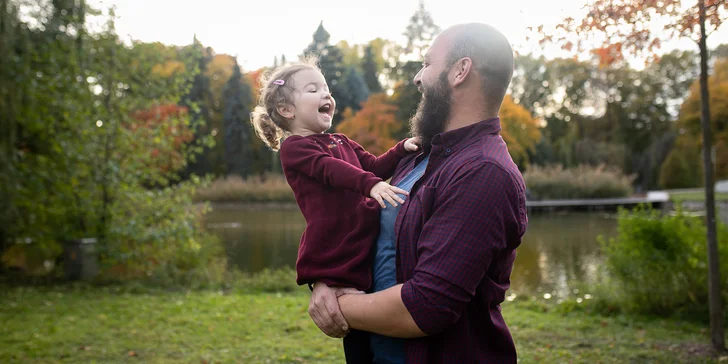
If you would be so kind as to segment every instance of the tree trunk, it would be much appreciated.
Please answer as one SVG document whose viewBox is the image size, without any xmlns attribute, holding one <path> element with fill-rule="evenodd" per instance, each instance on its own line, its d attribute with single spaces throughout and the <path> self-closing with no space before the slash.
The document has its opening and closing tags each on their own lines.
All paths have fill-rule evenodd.
<svg viewBox="0 0 728 364">
<path fill-rule="evenodd" d="M 708 82 L 708 57 L 706 41 L 705 14 L 705 0 L 698 0 L 699 5 L 700 37 L 699 45 L 700 51 L 700 89 L 701 111 L 701 123 L 703 135 L 703 155 L 705 190 L 707 237 L 709 272 L 709 300 L 711 335 L 712 346 L 716 350 L 721 351 L 725 349 L 724 341 L 723 310 L 721 297 L 720 270 L 716 229 L 714 186 L 714 171 L 711 153 L 711 131 Z"/>
</svg>

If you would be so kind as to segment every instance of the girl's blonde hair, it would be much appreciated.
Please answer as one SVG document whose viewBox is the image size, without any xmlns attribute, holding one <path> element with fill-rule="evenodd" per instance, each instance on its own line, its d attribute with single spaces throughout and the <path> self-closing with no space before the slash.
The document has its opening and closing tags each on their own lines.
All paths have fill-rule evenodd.
<svg viewBox="0 0 728 364">
<path fill-rule="evenodd" d="M 280 150 L 281 139 L 290 132 L 289 120 L 282 116 L 278 111 L 279 106 L 293 104 L 295 88 L 292 82 L 293 76 L 303 70 L 314 70 L 321 72 L 317 64 L 319 59 L 309 56 L 301 62 L 282 66 L 262 76 L 260 81 L 261 85 L 260 95 L 258 104 L 251 113 L 251 122 L 259 138 L 270 148 L 274 151 Z"/>
</svg>

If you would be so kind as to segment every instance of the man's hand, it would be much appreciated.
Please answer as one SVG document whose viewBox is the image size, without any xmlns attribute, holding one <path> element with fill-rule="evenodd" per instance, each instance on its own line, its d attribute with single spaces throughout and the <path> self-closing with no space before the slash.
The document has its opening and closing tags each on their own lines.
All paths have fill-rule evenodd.
<svg viewBox="0 0 728 364">
<path fill-rule="evenodd" d="M 382 181 L 373 186 L 370 192 L 370 196 L 378 202 L 382 208 L 386 208 L 386 203 L 385 205 L 384 200 L 388 201 L 392 206 L 396 207 L 398 202 L 403 205 L 405 201 L 396 194 L 401 194 L 407 196 L 409 193 L 406 191 Z"/>
<path fill-rule="evenodd" d="M 359 294 L 364 293 L 353 288 L 348 288 L 328 287 L 324 282 L 317 282 L 314 286 L 309 306 L 308 312 L 314 322 L 319 328 L 323 332 L 327 335 L 334 338 L 343 338 L 349 331 L 349 326 L 340 309 L 338 302 L 338 297 L 347 294 Z"/>
</svg>

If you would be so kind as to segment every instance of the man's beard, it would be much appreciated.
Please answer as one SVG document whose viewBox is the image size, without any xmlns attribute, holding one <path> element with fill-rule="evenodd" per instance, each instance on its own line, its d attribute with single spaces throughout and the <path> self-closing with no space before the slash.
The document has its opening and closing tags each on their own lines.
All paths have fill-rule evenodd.
<svg viewBox="0 0 728 364">
<path fill-rule="evenodd" d="M 452 91 L 448 86 L 447 79 L 447 72 L 443 71 L 440 75 L 436 84 L 430 87 L 422 86 L 422 98 L 415 114 L 410 120 L 410 125 L 413 136 L 420 138 L 422 150 L 428 154 L 431 148 L 431 143 L 434 136 L 445 131 L 451 111 Z"/>
</svg>

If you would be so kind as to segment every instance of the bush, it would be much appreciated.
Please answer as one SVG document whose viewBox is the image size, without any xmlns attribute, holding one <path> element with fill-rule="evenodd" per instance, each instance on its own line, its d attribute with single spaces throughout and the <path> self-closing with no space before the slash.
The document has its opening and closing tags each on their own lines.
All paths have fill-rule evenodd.
<svg viewBox="0 0 728 364">
<path fill-rule="evenodd" d="M 657 211 L 643 206 L 632 211 L 620 210 L 618 217 L 618 236 L 607 240 L 600 238 L 606 260 L 606 268 L 611 278 L 615 296 L 619 297 L 625 310 L 658 315 L 667 315 L 679 313 L 706 315 L 708 307 L 708 274 L 706 246 L 705 242 L 706 228 L 701 219 L 690 216 L 678 209 L 674 214 L 663 216 Z M 724 263 L 728 258 L 728 247 L 723 243 L 719 248 L 720 259 Z M 726 241 L 728 231 L 724 225 L 719 224 L 719 241 Z M 726 276 L 724 271 L 722 275 L 724 282 Z M 723 283 L 725 297 L 725 283 Z"/>
<path fill-rule="evenodd" d="M 195 201 L 226 202 L 295 202 L 295 198 L 291 189 L 282 175 L 265 175 L 263 176 L 253 177 L 246 179 L 236 176 L 218 179 L 199 191 L 195 197 Z"/>
<path fill-rule="evenodd" d="M 120 199 L 112 208 L 113 221 L 106 244 L 99 246 L 104 277 L 116 280 L 141 279 L 148 280 L 165 285 L 187 284 L 191 282 L 222 282 L 227 270 L 222 244 L 215 236 L 205 230 L 202 219 L 210 207 L 195 205 L 191 200 L 197 185 L 194 180 L 177 186 L 158 190 L 128 193 L 124 199 Z"/>
<path fill-rule="evenodd" d="M 532 166 L 524 174 L 525 183 L 530 192 L 539 199 L 575 199 L 598 198 L 628 197 L 632 192 L 632 182 L 635 177 L 624 175 L 619 169 L 611 167 L 582 165 L 574 168 L 566 169 L 559 165 L 544 167 Z"/>
<path fill-rule="evenodd" d="M 668 155 L 660 168 L 659 183 L 662 188 L 669 189 L 675 189 L 699 187 L 703 185 L 703 176 L 704 170 L 702 160 L 700 154 L 700 147 L 694 143 L 683 145 L 681 144 L 677 145 Z"/>
</svg>

